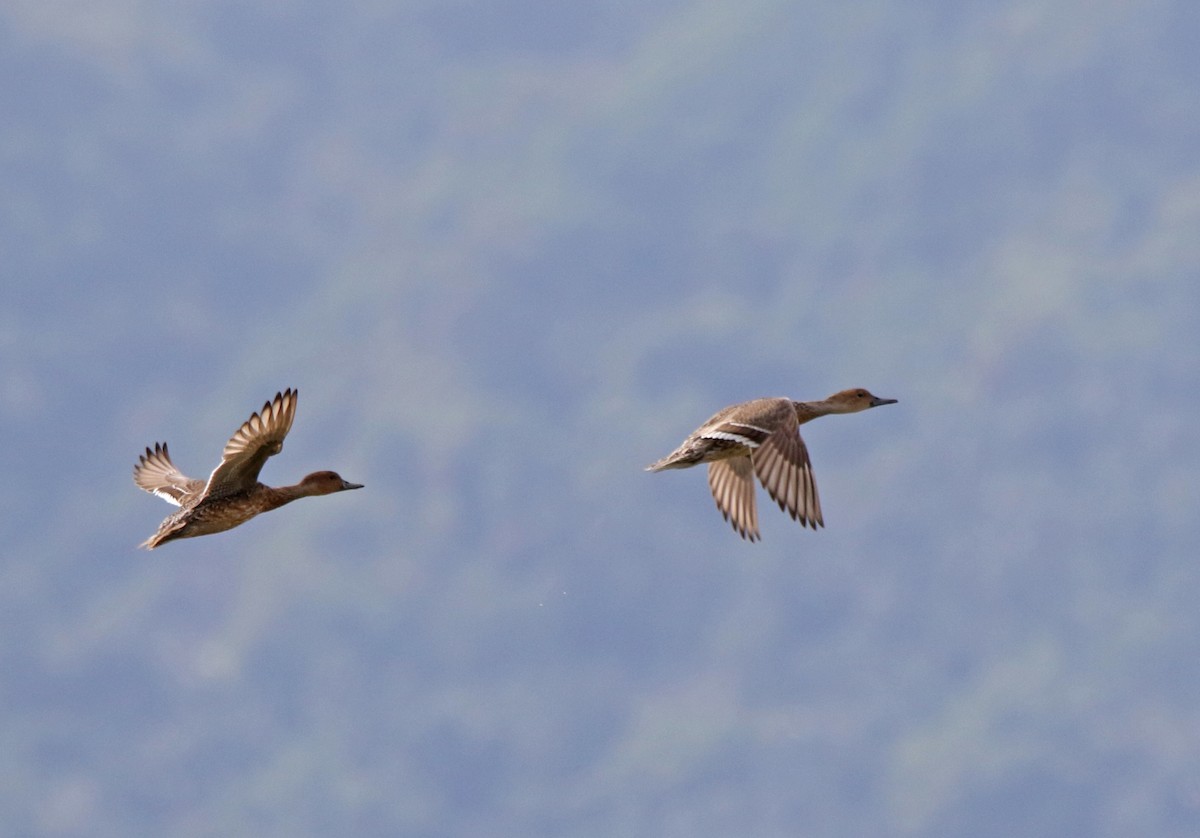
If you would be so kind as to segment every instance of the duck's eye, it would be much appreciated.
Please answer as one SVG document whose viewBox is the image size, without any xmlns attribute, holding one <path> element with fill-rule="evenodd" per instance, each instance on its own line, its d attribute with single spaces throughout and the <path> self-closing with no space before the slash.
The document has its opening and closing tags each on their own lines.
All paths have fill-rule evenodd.
<svg viewBox="0 0 1200 838">
<path fill-rule="evenodd" d="M 865 398 L 868 394 L 864 391 L 861 390 L 857 392 L 857 397 L 861 398 Z"/>
</svg>

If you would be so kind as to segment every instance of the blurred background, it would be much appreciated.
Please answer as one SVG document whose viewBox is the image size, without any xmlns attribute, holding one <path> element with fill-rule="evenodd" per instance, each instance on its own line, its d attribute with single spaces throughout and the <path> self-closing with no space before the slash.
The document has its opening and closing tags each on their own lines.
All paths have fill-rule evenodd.
<svg viewBox="0 0 1200 838">
<path fill-rule="evenodd" d="M 812 2 L 361 0 L 11 0 L 0 7 L 0 545 L 0 830 L 9 835 L 498 836 L 1194 836 L 1200 829 L 1200 443 L 1200 6 L 1185 1 Z M 805 426 L 828 529 L 806 532 L 759 496 L 763 542 L 743 543 L 715 510 L 702 471 L 642 472 L 722 405 L 770 394 L 810 400 L 863 386 L 900 404 Z M 279 485 L 326 467 L 367 488 L 292 505 L 227 533 L 136 551 L 172 508 L 133 486 L 130 471 L 143 447 L 165 439 L 183 471 L 204 478 L 236 427 L 278 389 L 301 390 L 295 427 L 262 479 Z"/>
</svg>

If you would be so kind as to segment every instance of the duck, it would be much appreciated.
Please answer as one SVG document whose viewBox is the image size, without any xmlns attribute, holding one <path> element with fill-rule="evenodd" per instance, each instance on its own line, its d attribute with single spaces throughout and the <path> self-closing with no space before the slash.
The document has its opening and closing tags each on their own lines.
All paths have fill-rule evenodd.
<svg viewBox="0 0 1200 838">
<path fill-rule="evenodd" d="M 187 477 L 172 463 L 166 442 L 156 443 L 153 449 L 147 447 L 133 470 L 133 480 L 138 487 L 181 508 L 163 521 L 156 532 L 139 546 L 151 550 L 173 540 L 213 534 L 237 527 L 261 513 L 278 508 L 299 498 L 362 488 L 362 484 L 349 483 L 334 471 L 318 471 L 307 475 L 296 485 L 272 487 L 258 481 L 259 474 L 268 458 L 279 453 L 294 420 L 299 391 L 290 388 L 278 393 L 242 424 L 225 445 L 221 461 L 206 481 Z"/>
<path fill-rule="evenodd" d="M 899 403 L 897 399 L 881 398 L 862 388 L 844 390 L 818 401 L 796 401 L 785 397 L 756 399 L 723 408 L 688 436 L 672 453 L 645 468 L 651 472 L 687 468 L 707 462 L 709 487 L 720 512 L 742 538 L 752 542 L 760 539 L 754 482 L 756 476 L 773 500 L 803 527 L 824 527 L 824 520 L 808 451 L 798 426 L 821 416 L 854 413 L 883 405 Z"/>
</svg>

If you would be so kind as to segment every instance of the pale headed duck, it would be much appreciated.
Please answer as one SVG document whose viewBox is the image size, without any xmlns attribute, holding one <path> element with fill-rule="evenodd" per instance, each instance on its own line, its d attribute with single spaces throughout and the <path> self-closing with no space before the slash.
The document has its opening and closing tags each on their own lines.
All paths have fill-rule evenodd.
<svg viewBox="0 0 1200 838">
<path fill-rule="evenodd" d="M 743 538 L 754 541 L 760 538 L 755 501 L 754 476 L 758 478 L 772 499 L 795 520 L 814 529 L 824 525 L 819 499 L 806 446 L 798 431 L 798 426 L 823 415 L 852 413 L 883 405 L 897 403 L 896 399 L 878 398 L 862 388 L 842 391 L 820 401 L 800 402 L 785 398 L 761 398 L 727 407 L 717 413 L 690 435 L 675 451 L 646 468 L 651 471 L 690 467 L 702 463 L 709 463 L 708 483 L 719 510 Z"/>
</svg>

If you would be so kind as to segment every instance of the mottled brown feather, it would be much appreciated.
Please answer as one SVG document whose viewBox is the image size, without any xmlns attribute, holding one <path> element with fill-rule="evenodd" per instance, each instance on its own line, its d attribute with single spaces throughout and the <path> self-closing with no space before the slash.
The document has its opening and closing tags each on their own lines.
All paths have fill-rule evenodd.
<svg viewBox="0 0 1200 838">
<path fill-rule="evenodd" d="M 266 460 L 280 451 L 294 419 L 298 395 L 297 391 L 289 389 L 277 395 L 242 425 L 225 446 L 222 461 L 205 482 L 186 477 L 171 463 L 166 444 L 157 444 L 153 450 L 147 448 L 134 469 L 134 481 L 140 487 L 182 508 L 161 523 L 156 533 L 140 545 L 149 550 L 169 541 L 220 532 L 236 527 L 255 516 L 301 498 L 360 488 L 360 484 L 350 483 L 331 470 L 311 473 L 297 484 L 275 488 L 258 482 L 258 476 Z"/>
</svg>

